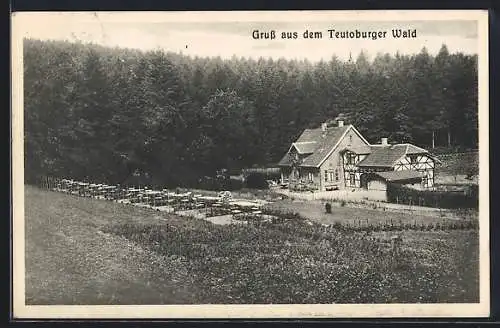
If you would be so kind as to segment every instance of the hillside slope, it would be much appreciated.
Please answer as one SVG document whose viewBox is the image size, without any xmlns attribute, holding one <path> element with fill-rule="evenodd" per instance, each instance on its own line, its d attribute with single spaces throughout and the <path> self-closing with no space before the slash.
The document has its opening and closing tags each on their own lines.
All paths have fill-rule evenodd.
<svg viewBox="0 0 500 328">
<path fill-rule="evenodd" d="M 477 176 L 479 168 L 479 155 L 477 151 L 473 152 L 454 153 L 438 155 L 437 157 L 442 163 L 436 166 L 435 174 L 436 184 L 463 184 L 478 183 L 478 178 Z M 467 175 L 472 175 L 472 179 L 467 179 Z"/>
<path fill-rule="evenodd" d="M 148 223 L 161 224 L 166 216 L 156 216 L 150 211 L 107 202 L 39 190 L 28 186 L 25 190 L 26 204 L 26 259 L 26 304 L 137 304 L 138 300 L 142 304 L 183 303 L 190 301 L 190 283 L 185 281 L 186 273 L 182 263 L 178 261 L 172 261 L 131 242 L 124 238 L 100 232 L 99 227 L 111 223 Z M 171 221 L 177 220 L 172 216 Z"/>
</svg>

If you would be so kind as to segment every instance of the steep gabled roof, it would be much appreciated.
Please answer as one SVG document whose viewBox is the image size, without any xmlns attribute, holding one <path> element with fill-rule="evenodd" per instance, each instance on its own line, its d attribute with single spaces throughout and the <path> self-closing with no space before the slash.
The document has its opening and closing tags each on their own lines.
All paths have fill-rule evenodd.
<svg viewBox="0 0 500 328">
<path fill-rule="evenodd" d="M 310 141 L 306 142 L 296 142 L 291 145 L 296 148 L 296 149 L 299 154 L 312 154 L 318 146 L 316 141 Z"/>
<path fill-rule="evenodd" d="M 303 132 L 296 141 L 296 143 L 311 142 L 316 142 L 320 139 L 322 132 L 323 132 L 320 128 L 315 129 L 305 129 Z"/>
<path fill-rule="evenodd" d="M 331 151 L 335 148 L 337 144 L 350 127 L 351 126 L 346 126 L 342 127 L 329 127 L 326 131 L 322 131 L 321 127 L 309 135 L 313 135 L 313 133 L 317 136 L 317 147 L 312 154 L 305 158 L 301 165 L 302 166 L 312 167 L 316 167 L 320 165 Z"/>
<path fill-rule="evenodd" d="M 328 127 L 326 131 L 324 131 L 320 128 L 314 129 L 306 129 L 292 145 L 290 151 L 293 146 L 299 154 L 308 156 L 303 157 L 303 161 L 299 166 L 313 167 L 317 167 L 324 161 L 327 156 L 336 146 L 348 129 L 354 127 L 350 126 L 336 127 Z M 280 161 L 278 165 L 281 166 L 290 166 L 293 159 L 288 152 Z"/>
<path fill-rule="evenodd" d="M 406 143 L 408 144 L 402 144 L 407 146 L 406 154 L 410 155 L 413 154 L 427 154 L 428 152 L 428 151 L 424 149 L 414 145 L 410 144 Z"/>
<path fill-rule="evenodd" d="M 428 151 L 424 149 L 414 145 L 410 144 L 405 144 L 408 146 L 407 150 L 407 154 L 409 155 L 424 154 L 426 155 L 435 161 L 436 163 L 441 164 L 442 162 L 435 156 Z"/>
<path fill-rule="evenodd" d="M 292 162 L 292 158 L 289 153 L 286 153 L 280 161 L 278 162 L 278 166 L 291 166 Z"/>
<path fill-rule="evenodd" d="M 367 157 L 358 163 L 358 166 L 363 167 L 392 167 L 396 161 L 406 154 L 406 146 L 400 145 L 392 145 L 387 146 L 377 145 L 372 145 L 371 147 L 372 151 Z"/>
<path fill-rule="evenodd" d="M 394 145 L 371 145 L 372 152 L 368 155 L 365 159 L 358 163 L 358 166 L 363 167 L 392 167 L 398 159 L 406 155 L 421 154 L 428 154 L 428 151 L 422 148 L 415 146 L 411 144 L 396 144 Z"/>
</svg>

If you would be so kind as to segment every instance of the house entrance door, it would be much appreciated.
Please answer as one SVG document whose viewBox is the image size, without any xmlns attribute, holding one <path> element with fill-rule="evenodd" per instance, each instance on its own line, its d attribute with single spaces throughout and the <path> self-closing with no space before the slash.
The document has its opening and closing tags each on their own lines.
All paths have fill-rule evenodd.
<svg viewBox="0 0 500 328">
<path fill-rule="evenodd" d="M 360 175 L 360 184 L 361 188 L 368 189 L 368 186 L 369 174 L 365 173 Z"/>
</svg>

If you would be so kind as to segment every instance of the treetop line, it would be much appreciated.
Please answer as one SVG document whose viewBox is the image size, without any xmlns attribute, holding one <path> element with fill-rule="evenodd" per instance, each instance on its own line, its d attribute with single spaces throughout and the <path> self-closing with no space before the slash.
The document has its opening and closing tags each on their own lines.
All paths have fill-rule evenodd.
<svg viewBox="0 0 500 328">
<path fill-rule="evenodd" d="M 221 168 L 238 169 L 276 164 L 301 132 L 344 113 L 346 124 L 354 124 L 368 141 L 373 142 L 384 136 L 392 143 L 411 143 L 424 148 L 443 147 L 477 148 L 478 135 L 477 114 L 477 57 L 460 53 L 450 54 L 445 45 L 435 57 L 424 49 L 416 55 L 380 54 L 370 61 L 363 52 L 351 61 L 342 61 L 332 56 L 331 60 L 314 63 L 303 60 L 234 58 L 228 59 L 191 57 L 180 54 L 158 51 L 145 52 L 66 42 L 26 40 L 24 44 L 24 82 L 25 176 L 48 175 L 83 179 L 87 177 L 105 183 L 121 183 L 137 171 L 146 173 L 160 183 L 173 186 L 194 185 L 203 177 L 212 175 Z"/>
<path fill-rule="evenodd" d="M 305 31 L 301 33 L 294 31 L 290 32 L 286 31 L 278 32 L 274 30 L 267 31 L 253 30 L 252 33 L 252 38 L 256 40 L 269 39 L 274 40 L 279 36 L 283 39 L 298 39 L 300 35 L 304 39 L 323 39 L 323 35 L 330 39 L 369 39 L 373 40 L 384 39 L 391 35 L 394 38 L 417 38 L 417 29 L 392 29 L 390 32 L 386 31 L 361 31 L 357 29 L 353 30 L 346 30 L 340 31 L 333 29 L 328 29 L 326 34 L 320 31 L 310 31 L 306 29 Z"/>
</svg>

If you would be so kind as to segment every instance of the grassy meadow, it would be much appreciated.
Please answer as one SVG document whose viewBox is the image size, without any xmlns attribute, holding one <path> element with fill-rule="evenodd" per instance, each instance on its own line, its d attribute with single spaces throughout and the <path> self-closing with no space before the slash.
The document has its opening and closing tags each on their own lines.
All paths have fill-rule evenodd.
<svg viewBox="0 0 500 328">
<path fill-rule="evenodd" d="M 382 206 L 353 206 L 349 204 L 344 205 L 337 202 L 331 202 L 332 208 L 331 213 L 326 213 L 325 208 L 326 201 L 306 201 L 285 199 L 276 201 L 265 206 L 272 211 L 282 211 L 286 213 L 298 213 L 299 215 L 312 221 L 324 225 L 341 225 L 355 230 L 358 228 L 367 228 L 371 227 L 377 230 L 389 230 L 389 226 L 393 228 L 397 228 L 417 230 L 422 229 L 433 229 L 441 227 L 444 229 L 457 229 L 461 228 L 465 225 L 478 225 L 478 211 L 473 209 L 451 210 L 419 211 L 417 206 L 410 211 L 406 210 L 387 210 Z"/>
<path fill-rule="evenodd" d="M 399 231 L 364 231 L 323 224 L 294 215 L 272 222 L 257 221 L 238 225 L 216 225 L 201 219 L 181 217 L 144 208 L 47 191 L 28 186 L 25 190 L 26 264 L 26 304 L 204 304 L 335 303 L 392 303 L 477 302 L 479 297 L 478 228 L 417 230 L 410 228 Z M 347 218 L 362 214 L 372 221 L 388 214 L 381 211 L 360 214 L 359 209 L 346 207 L 336 214 Z M 396 232 L 402 239 L 402 246 L 397 252 L 392 249 L 390 239 Z"/>
</svg>

